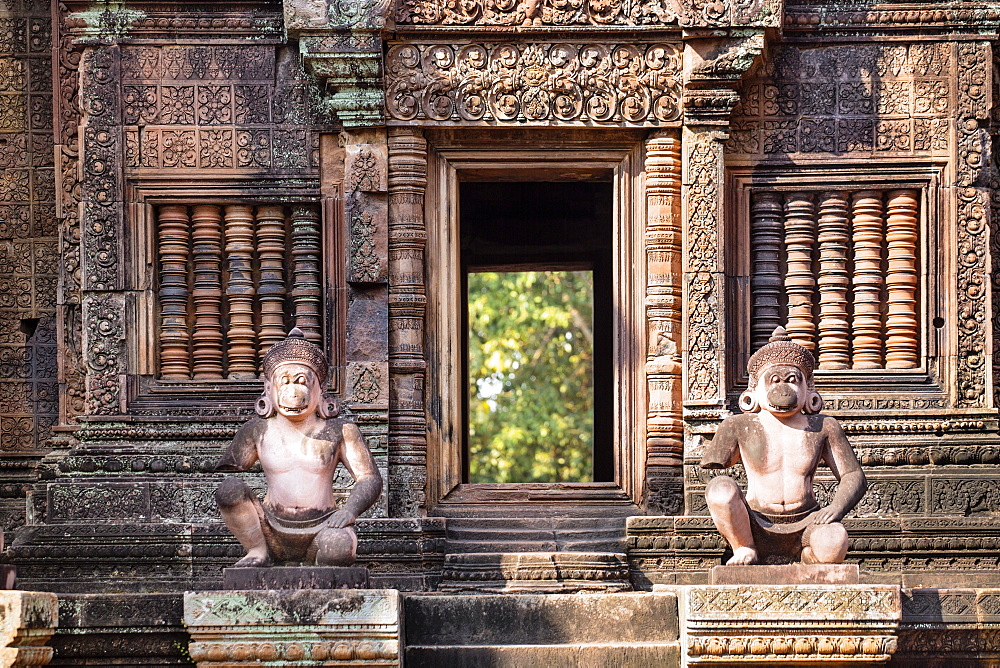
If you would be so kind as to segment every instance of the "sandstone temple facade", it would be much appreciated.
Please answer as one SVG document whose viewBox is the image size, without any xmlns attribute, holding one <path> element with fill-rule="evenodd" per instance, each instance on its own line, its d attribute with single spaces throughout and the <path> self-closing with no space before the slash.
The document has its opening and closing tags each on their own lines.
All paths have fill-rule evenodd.
<svg viewBox="0 0 1000 668">
<path fill-rule="evenodd" d="M 414 594 L 413 619 L 434 608 L 462 623 L 448 597 L 489 593 L 623 593 L 702 583 L 727 548 L 707 516 L 700 453 L 747 386 L 746 361 L 779 324 L 817 356 L 816 388 L 845 428 L 868 477 L 870 491 L 846 522 L 864 582 L 902 587 L 902 616 L 891 640 L 843 642 L 827 654 L 899 663 L 1000 660 L 1000 516 L 1000 425 L 996 384 L 1000 319 L 1000 165 L 991 141 L 1000 129 L 1000 3 L 975 1 L 675 0 L 247 0 L 239 2 L 0 0 L 0 516 L 19 589 L 56 592 L 60 608 L 53 665 L 164 665 L 183 662 L 182 591 L 219 589 L 222 569 L 243 554 L 214 507 L 215 463 L 239 426 L 253 414 L 263 352 L 296 325 L 331 358 L 329 389 L 360 427 L 386 481 L 383 496 L 358 524 L 360 564 L 369 568 L 373 585 Z M 466 459 L 463 223 L 466 185 L 528 183 L 553 185 L 551 198 L 588 192 L 611 203 L 592 224 L 611 240 L 601 249 L 607 348 L 595 397 L 606 420 L 593 446 L 603 473 L 582 484 L 468 484 Z M 659 653 L 696 664 L 705 647 L 674 632 Z M 412 622 L 412 662 L 428 661 L 431 632 Z M 524 237 L 497 254 L 544 253 Z M 678 623 L 662 596 L 633 594 Z M 834 481 L 827 471 L 817 482 L 820 498 L 832 496 Z M 742 656 L 732 642 L 715 653 Z"/>
</svg>

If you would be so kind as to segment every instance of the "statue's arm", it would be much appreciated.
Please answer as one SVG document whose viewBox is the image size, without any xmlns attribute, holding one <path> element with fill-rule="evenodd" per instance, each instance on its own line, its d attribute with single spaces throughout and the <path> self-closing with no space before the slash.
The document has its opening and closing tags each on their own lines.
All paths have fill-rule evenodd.
<svg viewBox="0 0 1000 668">
<path fill-rule="evenodd" d="M 743 416 L 733 416 L 724 420 L 718 428 L 715 435 L 703 454 L 700 466 L 705 469 L 721 469 L 731 467 L 740 461 L 739 439 L 737 435 L 739 430 L 737 424 Z"/>
<path fill-rule="evenodd" d="M 840 521 L 844 516 L 854 508 L 867 491 L 867 482 L 856 455 L 839 423 L 834 418 L 824 417 L 823 431 L 826 438 L 826 443 L 823 456 L 834 475 L 839 481 L 838 489 L 831 503 L 817 514 L 815 522 L 820 524 Z"/>
<path fill-rule="evenodd" d="M 258 461 L 258 444 L 263 433 L 266 428 L 266 422 L 259 418 L 255 418 L 245 424 L 238 430 L 231 443 L 215 468 L 215 472 L 246 472 Z"/>
<path fill-rule="evenodd" d="M 330 524 L 339 528 L 350 525 L 376 501 L 382 489 L 383 483 L 381 475 L 377 468 L 376 463 L 357 426 L 351 423 L 343 423 L 343 452 L 341 460 L 355 480 L 350 496 Z"/>
</svg>

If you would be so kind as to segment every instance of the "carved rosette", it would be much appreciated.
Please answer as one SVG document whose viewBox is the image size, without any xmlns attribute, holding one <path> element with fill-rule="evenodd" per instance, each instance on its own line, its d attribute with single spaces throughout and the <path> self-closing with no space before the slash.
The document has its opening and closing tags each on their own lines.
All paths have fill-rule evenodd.
<svg viewBox="0 0 1000 668">
<path fill-rule="evenodd" d="M 678 120 L 681 112 L 681 50 L 676 44 L 550 43 L 487 43 L 460 45 L 408 43 L 391 47 L 386 57 L 386 105 L 389 122 L 426 123 L 506 122 L 575 124 L 652 125 Z"/>
<path fill-rule="evenodd" d="M 392 477 L 389 484 L 390 513 L 394 516 L 416 516 L 425 504 L 427 428 L 424 400 L 426 357 L 423 335 L 426 300 L 424 281 L 424 263 L 427 235 L 424 219 L 424 196 L 427 180 L 427 143 L 419 131 L 402 128 L 392 128 L 388 137 L 389 267 L 389 359 L 390 381 L 389 412 L 389 464 Z"/>
</svg>

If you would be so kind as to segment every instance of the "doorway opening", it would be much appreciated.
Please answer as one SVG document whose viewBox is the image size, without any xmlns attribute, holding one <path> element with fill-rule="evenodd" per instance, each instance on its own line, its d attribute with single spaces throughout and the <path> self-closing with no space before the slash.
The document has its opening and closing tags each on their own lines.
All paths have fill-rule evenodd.
<svg viewBox="0 0 1000 668">
<path fill-rule="evenodd" d="M 614 481 L 613 414 L 613 184 L 609 181 L 527 182 L 464 182 L 460 184 L 460 249 L 462 309 L 464 389 L 464 432 L 463 481 L 469 483 L 572 483 Z"/>
</svg>

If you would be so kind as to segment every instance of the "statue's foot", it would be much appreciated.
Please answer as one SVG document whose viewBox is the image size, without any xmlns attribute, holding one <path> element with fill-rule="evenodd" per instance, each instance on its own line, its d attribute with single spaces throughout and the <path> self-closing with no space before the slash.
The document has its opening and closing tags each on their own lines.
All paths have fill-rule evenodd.
<svg viewBox="0 0 1000 668">
<path fill-rule="evenodd" d="M 263 567 L 271 565 L 271 561 L 266 554 L 261 555 L 252 551 L 233 565 L 237 568 Z"/>
<path fill-rule="evenodd" d="M 733 556 L 727 563 L 727 565 L 746 565 L 755 564 L 757 561 L 757 552 L 754 548 L 748 547 L 739 547 L 734 550 Z"/>
</svg>

